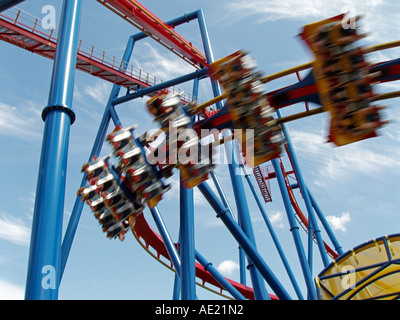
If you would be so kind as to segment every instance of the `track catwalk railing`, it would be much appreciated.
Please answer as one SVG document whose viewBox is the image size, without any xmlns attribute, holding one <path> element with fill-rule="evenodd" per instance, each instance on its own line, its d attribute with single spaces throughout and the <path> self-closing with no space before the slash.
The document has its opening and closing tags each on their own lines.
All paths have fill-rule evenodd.
<svg viewBox="0 0 400 320">
<path fill-rule="evenodd" d="M 145 88 L 163 83 L 163 81 L 154 75 L 135 67 L 127 61 L 111 55 L 106 52 L 83 40 L 79 40 L 77 52 L 76 68 L 107 81 L 118 84 L 129 89 L 136 90 L 136 88 Z M 42 28 L 43 21 L 40 19 L 18 8 L 12 8 L 7 11 L 0 13 L 0 39 L 37 54 L 53 59 L 58 41 L 58 34 L 55 28 Z M 174 86 L 167 88 L 172 93 L 179 94 L 184 102 L 191 102 L 200 103 L 200 101 L 194 100 L 192 95 Z"/>
</svg>

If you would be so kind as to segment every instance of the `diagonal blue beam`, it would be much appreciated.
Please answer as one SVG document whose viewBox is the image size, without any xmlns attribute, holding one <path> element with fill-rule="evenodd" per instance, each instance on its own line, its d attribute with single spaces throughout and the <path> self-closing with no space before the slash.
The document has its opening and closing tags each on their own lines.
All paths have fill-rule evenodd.
<svg viewBox="0 0 400 320">
<path fill-rule="evenodd" d="M 209 272 L 214 279 L 220 284 L 224 287 L 224 289 L 228 291 L 235 299 L 240 300 L 246 300 L 246 298 L 227 280 L 219 273 L 217 269 L 198 252 L 196 251 L 195 253 L 196 259 L 204 268 L 205 271 Z"/>
<path fill-rule="evenodd" d="M 210 204 L 216 213 L 218 218 L 220 218 L 236 240 L 243 248 L 246 254 L 254 264 L 280 300 L 291 300 L 290 296 L 284 287 L 279 281 L 259 254 L 254 246 L 243 231 L 228 213 L 228 209 L 224 207 L 218 198 L 207 183 L 208 182 L 203 182 L 197 187 Z"/>
<path fill-rule="evenodd" d="M 244 232 L 254 246 L 256 248 L 256 243 L 249 210 L 242 178 L 239 167 L 237 153 L 235 152 L 237 149 L 236 140 L 225 143 L 225 148 L 228 161 L 228 166 L 238 212 L 240 224 Z M 269 296 L 262 278 L 250 259 L 248 267 L 254 291 L 255 297 L 258 300 L 262 300 L 269 299 Z"/>
<path fill-rule="evenodd" d="M 246 179 L 258 206 L 261 213 L 271 236 L 283 263 L 288 275 L 290 280 L 299 299 L 302 300 L 304 299 L 301 292 L 297 282 L 292 271 L 288 261 L 273 227 L 267 214 L 265 211 L 263 206 L 255 190 L 255 188 L 251 180 L 250 175 L 242 164 L 241 166 L 245 175 Z"/>
<path fill-rule="evenodd" d="M 291 231 L 296 248 L 305 281 L 311 299 L 315 300 L 316 298 L 314 291 L 315 291 L 314 285 L 312 277 L 304 249 L 299 232 L 299 228 L 297 224 L 291 204 L 288 192 L 286 188 L 286 184 L 280 164 L 278 159 L 273 159 L 272 162 L 278 183 L 285 209 L 288 219 Z"/>
</svg>

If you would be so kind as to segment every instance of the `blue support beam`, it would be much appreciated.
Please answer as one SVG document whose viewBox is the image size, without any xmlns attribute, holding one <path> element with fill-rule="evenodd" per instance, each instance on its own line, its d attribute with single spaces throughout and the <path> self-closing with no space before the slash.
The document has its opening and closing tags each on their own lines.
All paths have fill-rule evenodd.
<svg viewBox="0 0 400 320">
<path fill-rule="evenodd" d="M 195 254 L 194 222 L 194 208 L 193 189 L 186 189 L 181 180 L 180 185 L 180 230 L 181 240 L 180 245 L 181 267 L 180 277 L 181 283 L 181 290 L 182 300 L 196 300 L 196 287 Z"/>
<path fill-rule="evenodd" d="M 111 93 L 100 123 L 98 132 L 88 160 L 91 161 L 93 156 L 99 157 L 106 135 L 110 122 L 112 119 L 115 125 L 121 124 L 115 112 L 112 101 L 117 98 L 120 92 L 121 86 L 115 84 L 112 89 Z M 62 244 L 61 255 L 61 279 L 65 269 L 66 265 L 79 222 L 83 208 L 84 202 L 80 201 L 81 197 L 77 197 L 74 204 L 72 212 Z M 133 51 L 135 43 L 135 39 L 131 36 L 128 41 L 122 60 L 123 61 L 129 61 Z M 84 187 L 87 183 L 86 178 L 86 174 L 84 174 L 80 187 Z M 127 68 L 127 64 L 121 64 L 120 68 L 124 70 Z"/>
<path fill-rule="evenodd" d="M 258 206 L 264 220 L 266 224 L 273 241 L 283 263 L 290 280 L 297 295 L 300 300 L 304 299 L 297 282 L 292 271 L 281 245 L 273 227 L 267 214 L 265 211 L 263 206 L 257 194 L 254 186 L 251 180 L 250 174 L 245 171 L 245 168 L 242 164 L 242 168 L 244 172 L 246 179 Z"/>
<path fill-rule="evenodd" d="M 179 255 L 171 238 L 164 222 L 157 207 L 153 207 L 155 208 L 150 209 L 153 219 L 154 220 L 161 237 L 162 238 L 170 259 L 174 267 L 179 279 L 179 277 L 181 270 L 181 266 L 180 259 Z"/>
<path fill-rule="evenodd" d="M 246 298 L 227 280 L 219 273 L 217 269 L 198 252 L 196 251 L 195 255 L 198 262 L 203 266 L 205 271 L 209 272 L 214 279 L 237 300 L 246 300 Z"/>
<path fill-rule="evenodd" d="M 56 51 L 48 104 L 42 114 L 45 123 L 34 211 L 25 298 L 29 300 L 58 300 L 58 293 L 60 274 L 62 225 L 63 221 L 66 175 L 70 126 L 74 121 L 75 116 L 71 108 L 72 106 L 76 62 L 82 0 L 72 0 L 63 2 L 58 45 Z"/>
<path fill-rule="evenodd" d="M 284 176 L 278 159 L 273 159 L 272 162 L 278 183 L 285 209 L 288 219 L 290 227 L 290 230 L 292 234 L 297 252 L 300 263 L 305 281 L 311 300 L 316 300 L 314 284 L 304 249 L 299 232 L 299 227 L 296 220 L 291 204 Z"/>
<path fill-rule="evenodd" d="M 189 23 L 189 22 L 198 18 L 198 12 L 196 11 L 193 12 L 184 14 L 180 17 L 167 21 L 165 23 L 170 26 L 175 27 L 185 23 Z M 148 34 L 143 32 L 139 32 L 133 36 L 136 41 L 144 39 L 148 37 Z"/>
<path fill-rule="evenodd" d="M 244 187 L 240 168 L 239 167 L 236 151 L 237 150 L 236 141 L 229 141 L 224 144 L 228 160 L 228 166 L 238 212 L 240 224 L 244 232 L 254 246 L 256 248 L 256 243 L 252 226 Z M 269 299 L 269 296 L 262 278 L 251 260 L 248 265 L 253 287 L 256 300 L 264 300 Z"/>
<path fill-rule="evenodd" d="M 332 229 L 327 221 L 325 216 L 319 206 L 315 199 L 308 189 L 307 189 L 312 205 L 320 221 L 332 243 L 336 251 L 339 256 L 343 254 L 343 249 L 339 242 L 338 241 Z M 291 187 L 293 189 L 299 188 L 299 186 L 296 182 L 296 184 L 292 184 Z"/>
<path fill-rule="evenodd" d="M 128 94 L 122 97 L 118 98 L 113 101 L 113 105 L 115 106 L 123 103 L 128 102 L 137 98 L 140 98 L 170 87 L 199 78 L 203 77 L 207 75 L 208 69 L 201 69 L 203 70 L 193 72 L 183 76 L 178 77 L 144 89 L 141 89 L 133 93 Z"/>
<path fill-rule="evenodd" d="M 339 256 L 343 254 L 344 253 L 342 247 L 339 243 L 334 233 L 326 219 L 325 216 L 320 208 L 318 204 L 308 189 L 307 189 L 312 205 L 315 211 L 330 239 L 335 249 Z"/>
<path fill-rule="evenodd" d="M 308 191 L 296 156 L 292 145 L 291 140 L 286 128 L 285 124 L 281 124 L 282 131 L 286 140 L 287 144 L 287 150 L 293 166 L 294 171 L 295 171 L 301 193 L 302 193 L 308 214 L 309 226 L 309 233 L 310 237 L 315 236 L 320 254 L 323 263 L 326 268 L 330 264 L 328 257 L 321 234 L 312 206 Z M 281 114 L 280 110 L 276 110 L 278 118 L 281 118 Z"/>
<path fill-rule="evenodd" d="M 230 211 L 226 208 L 225 208 L 206 182 L 202 182 L 198 187 L 204 197 L 205 197 L 216 213 L 218 218 L 220 218 L 236 240 L 241 246 L 249 258 L 253 263 L 276 294 L 280 300 L 291 300 L 290 296 L 284 287 L 279 281 L 259 254 L 257 250 L 243 231 L 233 219 L 231 215 L 227 213 Z"/>
<path fill-rule="evenodd" d="M 209 35 L 206 21 L 203 10 L 201 9 L 197 11 L 198 23 L 199 23 L 200 33 L 203 41 L 203 45 L 206 58 L 206 60 L 209 64 L 213 62 L 214 62 L 214 58 L 212 50 L 211 43 Z M 210 79 L 214 96 L 215 97 L 221 95 L 221 90 L 218 82 L 213 79 Z M 216 105 L 217 109 L 220 109 L 224 106 L 220 100 Z"/>
<path fill-rule="evenodd" d="M 231 208 L 226 198 L 226 196 L 224 192 L 221 187 L 220 183 L 217 176 L 213 170 L 210 174 L 212 178 L 217 189 L 219 195 L 225 207 L 228 208 L 229 212 L 233 215 L 232 209 Z M 238 248 L 239 252 L 239 256 L 240 276 L 240 283 L 244 285 L 246 285 L 246 268 L 245 255 L 242 248 L 239 246 Z"/>
</svg>

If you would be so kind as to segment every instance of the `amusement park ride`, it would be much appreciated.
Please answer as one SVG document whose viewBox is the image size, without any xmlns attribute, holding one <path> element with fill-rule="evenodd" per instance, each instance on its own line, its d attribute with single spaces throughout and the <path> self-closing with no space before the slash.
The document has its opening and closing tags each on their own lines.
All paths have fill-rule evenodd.
<svg viewBox="0 0 400 320">
<path fill-rule="evenodd" d="M 400 41 L 364 48 L 357 45 L 362 36 L 357 28 L 343 28 L 343 15 L 306 25 L 301 33 L 301 38 L 315 57 L 315 61 L 268 76 L 263 76 L 247 52 L 240 50 L 224 58 L 214 61 L 203 11 L 199 10 L 165 23 L 136 0 L 97 0 L 103 5 L 141 31 L 131 36 L 121 61 L 107 60 L 104 55 L 84 46 L 78 39 L 81 0 L 65 0 L 58 37 L 51 31 L 44 33 L 36 28 L 37 22 L 28 20 L 23 11 L 11 7 L 22 1 L 0 0 L 0 39 L 55 61 L 49 102 L 42 115 L 45 127 L 26 288 L 26 299 L 58 299 L 58 291 L 41 287 L 41 267 L 53 264 L 62 276 L 84 204 L 89 206 L 106 237 L 123 240 L 129 230 L 145 250 L 174 272 L 180 280 L 181 300 L 196 300 L 196 277 L 202 287 L 214 286 L 215 293 L 235 299 L 321 299 L 400 299 L 400 234 L 374 239 L 348 251 L 343 251 L 317 203 L 305 183 L 285 126 L 287 122 L 325 112 L 330 115 L 329 141 L 339 147 L 377 136 L 377 130 L 386 125 L 379 101 L 400 96 L 399 92 L 376 94 L 374 83 L 400 80 L 400 59 L 370 65 L 367 53 L 400 45 Z M 66 168 L 69 128 L 75 120 L 71 98 L 75 68 L 114 84 L 88 162 L 82 166 L 82 181 L 68 226 L 61 246 L 61 221 L 66 178 L 60 173 Z M 195 249 L 193 230 L 194 226 L 193 188 L 198 188 L 232 235 L 248 259 L 252 287 L 224 277 Z M 147 73 L 130 70 L 128 65 L 135 43 L 148 36 L 183 59 L 194 68 L 194 72 L 160 83 L 154 83 Z M 297 296 L 293 298 L 256 249 L 244 187 L 246 180 L 263 215 Z M 267 203 L 271 201 L 269 182 L 277 178 L 306 287 L 299 287 L 286 258 L 285 253 L 269 222 L 260 198 Z M 118 105 L 143 96 L 148 97 L 146 108 L 154 118 L 154 123 L 159 129 L 155 135 L 136 134 L 134 125 L 123 127 L 116 110 Z M 167 180 L 173 175 L 180 175 L 180 240 L 175 244 L 170 237 L 157 206 L 170 188 Z M 236 150 L 228 166 L 239 218 L 235 220 L 214 171 L 213 156 L 220 145 L 229 153 Z M 175 31 L 175 26 L 193 20 L 198 21 L 204 46 L 204 53 Z M 307 231 L 309 246 L 317 245 L 324 268 L 316 277 L 312 275 L 305 246 L 300 237 L 299 225 Z M 295 84 L 272 92 L 264 92 L 263 85 L 278 78 L 309 69 L 308 75 Z M 210 78 L 215 99 L 201 104 L 197 103 L 199 79 Z M 306 111 L 282 118 L 280 109 L 301 102 L 306 102 Z M 174 93 L 172 86 L 193 80 L 193 96 Z M 355 283 L 351 286 L 343 286 L 343 279 L 349 275 L 348 266 L 352 267 Z M 103 158 L 99 156 L 104 142 L 112 146 L 112 153 Z M 293 190 L 299 188 L 307 213 L 303 213 Z M 158 233 L 149 225 L 144 210 L 149 210 L 158 229 Z M 150 144 L 159 136 L 166 137 L 162 148 Z M 285 152 L 292 167 L 289 171 L 280 159 Z M 259 192 L 254 186 L 245 166 L 251 167 Z M 208 144 L 199 138 L 204 129 L 209 129 Z M 157 158 L 166 161 L 152 161 L 148 154 L 157 154 Z M 210 186 L 211 180 L 219 192 L 215 195 Z M 127 95 L 119 95 L 122 87 L 128 88 Z M 329 238 L 322 239 L 321 225 Z M 274 292 L 267 293 L 264 280 Z M 274 170 L 267 169 L 266 162 L 271 162 Z M 235 174 L 236 170 L 244 170 L 244 175 Z M 318 107 L 309 109 L 309 101 Z"/>
</svg>

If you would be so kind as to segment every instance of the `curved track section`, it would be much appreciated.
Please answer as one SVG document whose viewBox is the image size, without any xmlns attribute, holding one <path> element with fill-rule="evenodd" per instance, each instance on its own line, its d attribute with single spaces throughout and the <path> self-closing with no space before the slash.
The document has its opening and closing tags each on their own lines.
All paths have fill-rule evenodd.
<svg viewBox="0 0 400 320">
<path fill-rule="evenodd" d="M 136 219 L 136 223 L 132 230 L 135 237 L 144 249 L 158 261 L 166 267 L 175 272 L 161 236 L 155 231 L 151 227 L 146 220 L 143 214 Z M 223 293 L 224 289 L 204 268 L 203 266 L 196 262 L 196 277 L 201 280 L 201 283 L 196 283 L 200 286 L 215 293 L 228 298 L 231 298 Z M 254 299 L 253 289 L 230 279 L 227 279 L 231 285 L 232 285 L 247 299 Z M 277 296 L 271 296 L 272 299 L 277 299 Z M 162 259 L 162 257 L 167 260 L 169 264 Z M 150 249 L 150 247 L 156 252 L 155 254 Z M 208 287 L 210 285 L 214 286 L 215 288 Z"/>
<path fill-rule="evenodd" d="M 280 164 L 285 176 L 286 187 L 288 192 L 291 203 L 296 215 L 296 218 L 299 223 L 306 232 L 308 232 L 308 228 L 309 224 L 308 220 L 304 214 L 299 206 L 290 183 L 288 179 L 288 175 L 283 165 L 282 161 L 280 161 Z M 324 245 L 326 250 L 328 254 L 329 255 L 334 259 L 338 258 L 338 254 L 328 245 L 324 242 Z M 315 237 L 314 240 L 315 242 Z"/>
</svg>

